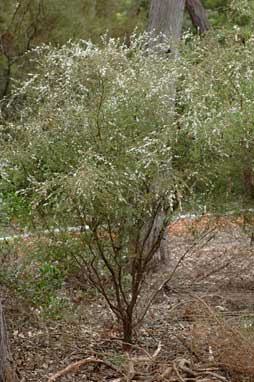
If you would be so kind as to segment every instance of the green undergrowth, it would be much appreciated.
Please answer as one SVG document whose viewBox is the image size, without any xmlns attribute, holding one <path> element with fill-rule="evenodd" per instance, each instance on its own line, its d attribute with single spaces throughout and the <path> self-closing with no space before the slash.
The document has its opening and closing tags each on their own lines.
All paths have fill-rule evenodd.
<svg viewBox="0 0 254 382">
<path fill-rule="evenodd" d="M 56 249 L 57 246 L 51 247 L 39 240 L 34 244 L 29 238 L 30 243 L 22 240 L 18 240 L 11 244 L 5 243 L 1 244 L 1 254 L 0 283 L 14 291 L 20 299 L 24 300 L 41 316 L 48 319 L 59 319 L 64 317 L 65 313 L 71 306 L 70 298 L 65 287 L 69 277 L 71 276 L 71 272 L 75 272 L 74 268 L 66 267 L 64 263 L 59 260 L 60 257 L 59 248 Z M 48 257 L 49 250 L 53 256 L 50 260 Z"/>
</svg>

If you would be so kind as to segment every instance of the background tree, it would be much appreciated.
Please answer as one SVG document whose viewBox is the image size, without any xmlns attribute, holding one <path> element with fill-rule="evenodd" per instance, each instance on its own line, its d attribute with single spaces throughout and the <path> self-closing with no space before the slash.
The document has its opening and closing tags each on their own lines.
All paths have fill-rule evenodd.
<svg viewBox="0 0 254 382">
<path fill-rule="evenodd" d="M 170 46 L 164 49 L 161 53 L 168 53 L 171 55 L 171 59 L 175 59 L 177 52 L 177 45 L 181 36 L 185 5 L 185 0 L 170 0 L 166 1 L 162 0 L 152 0 L 151 3 L 148 29 L 151 34 L 151 39 L 150 46 L 154 48 L 157 52 L 157 44 L 166 36 L 169 38 Z M 208 26 L 207 19 L 205 18 L 203 9 L 200 3 L 189 3 L 189 10 L 195 23 L 198 23 L 201 30 L 201 23 L 202 25 L 202 33 Z M 154 226 L 150 234 L 149 242 L 156 241 L 165 217 L 165 211 L 160 210 L 157 217 L 154 222 Z M 168 229 L 166 228 L 160 245 L 159 254 L 159 258 L 164 261 L 168 258 Z M 176 79 L 171 77 L 170 82 L 171 84 L 169 98 L 170 96 L 170 102 L 168 106 L 173 112 L 176 93 Z M 154 181 L 157 182 L 158 178 Z"/>
<path fill-rule="evenodd" d="M 203 33 L 208 31 L 210 27 L 207 15 L 205 10 L 200 0 L 186 0 L 186 7 L 191 18 L 193 25 L 195 26 L 199 33 Z"/>
<path fill-rule="evenodd" d="M 177 52 L 173 48 L 180 39 L 182 27 L 185 3 L 185 0 L 176 0 L 170 1 L 156 0 L 152 0 L 150 8 L 149 25 L 148 29 L 151 35 L 150 45 L 157 51 L 159 43 L 167 36 L 169 40 L 169 47 L 163 48 L 166 55 L 167 48 L 171 54 L 175 54 Z M 162 208 L 158 212 L 149 236 L 149 243 L 157 242 L 165 217 L 165 212 Z M 168 230 L 166 226 L 160 245 L 157 257 L 164 262 L 168 259 Z M 173 114 L 175 94 L 175 79 L 171 76 L 169 93 L 168 96 L 170 101 L 167 107 L 171 109 Z M 154 182 L 160 182 L 157 176 Z"/>
</svg>

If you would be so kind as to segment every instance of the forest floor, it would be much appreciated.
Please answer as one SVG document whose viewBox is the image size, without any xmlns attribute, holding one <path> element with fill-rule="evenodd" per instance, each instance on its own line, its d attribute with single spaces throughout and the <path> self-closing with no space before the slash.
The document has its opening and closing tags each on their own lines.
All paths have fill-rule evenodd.
<svg viewBox="0 0 254 382">
<path fill-rule="evenodd" d="M 254 381 L 254 247 L 252 243 L 251 226 L 244 225 L 241 219 L 222 219 L 216 220 L 201 218 L 194 221 L 187 219 L 181 219 L 170 226 L 169 239 L 171 258 L 166 267 L 150 278 L 161 282 L 167 273 L 171 273 L 180 258 L 184 258 L 169 284 L 163 288 L 153 303 L 142 326 L 137 334 L 137 343 L 130 354 L 122 352 L 121 342 L 116 339 L 121 336 L 119 326 L 105 304 L 99 297 L 91 296 L 83 300 L 78 297 L 78 287 L 71 288 L 70 297 L 73 302 L 73 309 L 67 309 L 62 319 L 53 321 L 40 318 L 36 311 L 19 299 L 9 289 L 2 290 L 11 345 L 21 382 L 43 382 L 56 380 L 61 382 L 102 381 L 118 382 L 125 381 L 177 381 L 181 382 L 194 381 Z M 62 375 L 56 376 L 58 371 L 63 371 Z"/>
</svg>

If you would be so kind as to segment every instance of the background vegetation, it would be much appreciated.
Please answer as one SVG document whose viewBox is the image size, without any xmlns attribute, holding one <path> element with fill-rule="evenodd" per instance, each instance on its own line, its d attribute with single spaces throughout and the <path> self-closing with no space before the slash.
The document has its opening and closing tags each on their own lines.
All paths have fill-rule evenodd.
<svg viewBox="0 0 254 382">
<path fill-rule="evenodd" d="M 75 0 L 71 1 L 25 0 L 18 2 L 14 0 L 2 0 L 0 7 L 0 30 L 3 48 L 0 55 L 0 94 L 4 97 L 10 90 L 11 83 L 10 77 L 18 78 L 23 77 L 27 70 L 31 69 L 24 55 L 30 49 L 43 43 L 50 43 L 56 46 L 63 44 L 70 40 L 84 39 L 94 42 L 99 42 L 102 35 L 106 33 L 112 37 L 120 37 L 127 42 L 133 31 L 143 32 L 147 26 L 149 10 L 149 0 Z M 246 39 L 252 33 L 253 9 L 253 1 L 243 0 L 238 1 L 230 0 L 206 0 L 202 2 L 208 13 L 209 21 L 212 27 L 220 31 L 222 38 L 225 31 L 230 30 L 236 25 L 239 29 L 238 33 Z M 184 24 L 184 30 L 189 30 L 192 26 L 187 13 Z"/>
</svg>

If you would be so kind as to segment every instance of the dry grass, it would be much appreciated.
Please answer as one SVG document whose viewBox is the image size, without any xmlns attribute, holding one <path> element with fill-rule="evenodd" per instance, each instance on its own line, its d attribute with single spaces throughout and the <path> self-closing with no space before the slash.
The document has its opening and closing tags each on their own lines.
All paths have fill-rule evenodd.
<svg viewBox="0 0 254 382">
<path fill-rule="evenodd" d="M 196 358 L 203 364 L 207 364 L 218 367 L 228 379 L 235 382 L 243 381 L 254 382 L 254 330 L 250 328 L 246 328 L 240 323 L 241 319 L 238 323 L 231 324 L 214 311 L 204 302 L 203 307 L 198 304 L 192 304 L 188 311 L 192 321 L 192 325 L 185 339 L 187 345 Z"/>
</svg>

